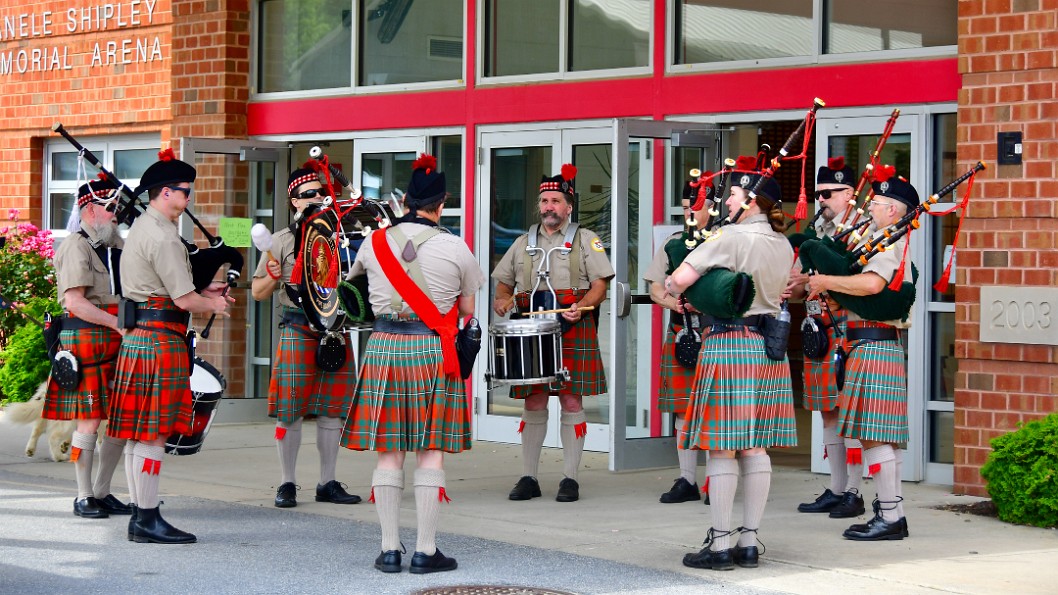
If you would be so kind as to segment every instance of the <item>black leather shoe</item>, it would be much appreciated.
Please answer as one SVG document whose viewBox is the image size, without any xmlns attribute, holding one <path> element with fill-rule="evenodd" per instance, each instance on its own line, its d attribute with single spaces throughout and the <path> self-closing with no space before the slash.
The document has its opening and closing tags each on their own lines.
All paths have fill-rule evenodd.
<svg viewBox="0 0 1058 595">
<path fill-rule="evenodd" d="M 112 494 L 109 494 L 101 499 L 96 499 L 100 508 L 111 515 L 132 515 L 132 506 L 123 503 Z"/>
<path fill-rule="evenodd" d="M 569 478 L 564 478 L 559 485 L 559 489 L 556 496 L 556 501 L 561 502 L 573 502 L 579 500 L 579 485 L 576 480 Z"/>
<path fill-rule="evenodd" d="M 130 504 L 131 511 L 131 516 L 129 520 L 127 531 L 127 541 L 133 541 L 134 537 L 134 527 L 136 523 L 138 515 L 138 507 L 134 504 Z"/>
<path fill-rule="evenodd" d="M 423 574 L 455 570 L 457 567 L 457 561 L 453 558 L 444 556 L 438 548 L 432 556 L 416 551 L 413 555 L 409 570 L 414 574 Z"/>
<path fill-rule="evenodd" d="M 137 509 L 136 521 L 133 528 L 133 541 L 140 543 L 185 544 L 196 543 L 197 539 L 195 535 L 176 529 L 161 517 L 158 507 L 150 509 L 141 508 Z"/>
<path fill-rule="evenodd" d="M 338 504 L 355 504 L 361 502 L 361 497 L 347 492 L 342 484 L 336 480 L 331 480 L 327 484 L 321 485 L 317 485 L 315 499 L 318 502 L 328 502 Z"/>
<path fill-rule="evenodd" d="M 711 551 L 708 545 L 696 554 L 686 554 L 683 559 L 683 565 L 694 568 L 720 570 L 730 570 L 734 568 L 734 562 L 733 549 L 729 549 L 718 551 Z"/>
<path fill-rule="evenodd" d="M 296 507 L 296 485 L 291 482 L 287 482 L 280 485 L 277 490 L 274 502 L 275 506 L 281 508 L 285 508 Z"/>
<path fill-rule="evenodd" d="M 808 513 L 824 513 L 829 512 L 842 502 L 842 496 L 834 494 L 828 487 L 813 503 L 803 503 L 798 505 L 797 512 Z"/>
<path fill-rule="evenodd" d="M 85 498 L 75 499 L 73 505 L 73 511 L 75 515 L 84 518 L 94 518 L 98 519 L 105 518 L 109 516 L 108 512 L 101 507 L 99 501 L 95 498 L 90 496 Z"/>
<path fill-rule="evenodd" d="M 530 476 L 522 476 L 509 493 L 509 500 L 527 500 L 541 496 L 541 492 L 539 484 L 537 480 Z"/>
<path fill-rule="evenodd" d="M 374 567 L 379 570 L 386 573 L 394 573 L 399 572 L 403 569 L 401 565 L 402 559 L 401 550 L 389 550 L 387 551 L 382 551 L 375 561 Z"/>
<path fill-rule="evenodd" d="M 863 541 L 902 540 L 904 537 L 904 529 L 906 522 L 903 524 L 898 520 L 890 523 L 885 521 L 880 515 L 877 515 L 866 524 L 865 530 L 858 530 L 858 527 L 851 527 L 844 532 L 843 536 L 851 540 Z"/>
<path fill-rule="evenodd" d="M 829 513 L 830 518 L 852 518 L 864 514 L 865 508 L 863 498 L 856 491 L 850 491 L 843 493 L 840 503 L 831 509 Z"/>
<path fill-rule="evenodd" d="M 700 499 L 698 488 L 696 484 L 692 484 L 682 477 L 680 477 L 674 483 L 671 489 L 667 492 L 661 495 L 659 501 L 662 503 L 679 503 L 691 501 L 696 501 Z"/>
<path fill-rule="evenodd" d="M 747 568 L 754 568 L 758 567 L 759 553 L 757 546 L 748 546 L 746 547 L 735 547 L 733 555 L 734 560 L 740 567 Z"/>
</svg>

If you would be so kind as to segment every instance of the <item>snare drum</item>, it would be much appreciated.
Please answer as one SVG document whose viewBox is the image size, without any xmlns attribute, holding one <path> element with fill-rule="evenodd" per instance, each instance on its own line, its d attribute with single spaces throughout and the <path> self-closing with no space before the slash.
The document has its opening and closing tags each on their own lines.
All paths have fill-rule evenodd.
<svg viewBox="0 0 1058 595">
<path fill-rule="evenodd" d="M 520 385 L 548 383 L 556 380 L 561 381 L 568 376 L 562 361 L 561 324 L 555 320 L 520 319 L 494 323 L 490 328 L 490 366 L 489 379 L 499 384 Z"/>
<path fill-rule="evenodd" d="M 193 363 L 193 369 L 190 381 L 193 403 L 190 434 L 173 434 L 166 440 L 165 449 L 167 453 L 178 455 L 188 455 L 196 453 L 200 450 L 216 414 L 216 410 L 226 388 L 226 380 L 215 367 L 200 358 L 196 357 Z"/>
</svg>

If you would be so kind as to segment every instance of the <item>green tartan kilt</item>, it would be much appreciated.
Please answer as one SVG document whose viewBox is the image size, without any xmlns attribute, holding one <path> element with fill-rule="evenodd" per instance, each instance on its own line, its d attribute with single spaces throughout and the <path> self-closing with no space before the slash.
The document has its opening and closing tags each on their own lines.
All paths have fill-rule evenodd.
<svg viewBox="0 0 1058 595">
<path fill-rule="evenodd" d="M 838 404 L 838 390 L 836 384 L 836 377 L 832 359 L 837 347 L 843 339 L 838 337 L 835 329 L 832 325 L 826 330 L 829 341 L 829 348 L 823 360 L 814 360 L 804 356 L 804 376 L 803 407 L 810 411 L 832 411 Z M 838 321 L 844 337 L 844 317 L 839 317 Z"/>
<path fill-rule="evenodd" d="M 774 361 L 765 356 L 763 336 L 744 327 L 704 337 L 696 370 L 691 401 L 687 411 L 688 427 L 678 448 L 706 450 L 740 450 L 762 447 L 791 447 L 797 445 L 797 440 L 788 360 Z"/>
<path fill-rule="evenodd" d="M 852 349 L 846 364 L 847 368 L 845 384 L 839 398 L 839 419 L 838 432 L 842 437 L 890 443 L 902 443 L 909 439 L 908 425 L 906 364 L 902 345 L 896 340 L 884 340 L 865 343 L 861 342 Z"/>
<path fill-rule="evenodd" d="M 449 377 L 444 374 L 440 337 L 433 335 L 403 335 L 373 332 L 367 342 L 361 374 L 342 435 L 341 445 L 353 450 L 404 451 L 437 450 L 454 453 L 471 448 L 471 413 L 462 379 Z"/>
<path fill-rule="evenodd" d="M 281 328 L 269 389 L 268 402 L 268 415 L 284 423 L 290 423 L 307 416 L 315 416 L 341 418 L 348 412 L 356 382 L 355 359 L 346 336 L 346 365 L 337 372 L 326 372 L 316 367 L 315 353 L 320 341 L 306 336 L 294 329 L 288 323 Z M 298 325 L 300 329 L 310 333 L 308 327 Z"/>
<path fill-rule="evenodd" d="M 74 330 L 65 330 L 60 333 L 61 348 L 72 352 L 79 360 L 81 379 L 76 390 L 65 390 L 49 378 L 48 390 L 42 417 L 46 419 L 58 420 L 105 419 L 107 415 L 107 401 L 116 361 L 121 344 L 121 335 L 112 329 L 105 327 L 98 327 Z"/>
<path fill-rule="evenodd" d="M 188 434 L 191 429 L 192 400 L 187 346 L 181 335 L 187 331 L 184 324 L 156 322 L 139 322 L 136 329 L 126 333 L 122 341 L 115 370 L 114 387 L 109 405 L 109 420 L 106 434 L 112 437 L 145 441 L 168 437 L 173 434 Z"/>
<path fill-rule="evenodd" d="M 695 370 L 688 369 L 679 363 L 675 357 L 675 332 L 668 332 L 662 347 L 661 368 L 661 374 L 658 398 L 658 410 L 662 412 L 683 414 L 688 407 L 695 374 Z M 674 325 L 674 331 L 679 332 L 683 325 Z"/>
<path fill-rule="evenodd" d="M 582 397 L 603 394 L 608 391 L 599 345 L 598 335 L 593 316 L 589 313 L 575 323 L 562 337 L 562 348 L 563 366 L 569 370 L 570 378 L 556 393 L 560 394 L 570 394 Z M 511 386 L 510 397 L 516 399 L 523 399 L 531 394 L 538 393 L 553 394 L 548 384 Z"/>
</svg>

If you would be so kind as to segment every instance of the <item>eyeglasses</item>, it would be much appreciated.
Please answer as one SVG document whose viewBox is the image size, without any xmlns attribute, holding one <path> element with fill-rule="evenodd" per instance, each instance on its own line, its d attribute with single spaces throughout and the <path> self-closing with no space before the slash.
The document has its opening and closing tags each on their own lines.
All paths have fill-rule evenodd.
<svg viewBox="0 0 1058 595">
<path fill-rule="evenodd" d="M 306 199 L 326 196 L 325 190 L 321 188 L 317 189 L 309 189 L 299 193 L 295 198 L 302 199 Z"/>
<path fill-rule="evenodd" d="M 168 188 L 173 191 L 183 192 L 188 200 L 190 200 L 192 193 L 192 189 L 188 188 L 169 186 Z"/>
<path fill-rule="evenodd" d="M 835 189 L 817 190 L 815 194 L 817 199 L 821 199 L 826 200 L 831 198 L 832 193 L 836 193 L 843 192 L 848 189 L 843 188 L 841 189 Z"/>
<path fill-rule="evenodd" d="M 875 200 L 877 199 L 872 199 L 868 206 L 873 206 L 877 205 L 882 206 L 891 206 L 895 203 L 890 202 L 886 202 Z"/>
</svg>

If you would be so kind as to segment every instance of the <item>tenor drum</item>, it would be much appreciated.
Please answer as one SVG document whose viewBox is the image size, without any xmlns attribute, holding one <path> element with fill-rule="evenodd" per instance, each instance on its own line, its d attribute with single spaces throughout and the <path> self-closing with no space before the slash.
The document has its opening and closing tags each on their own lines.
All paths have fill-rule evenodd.
<svg viewBox="0 0 1058 595">
<path fill-rule="evenodd" d="M 197 453 L 200 449 L 215 417 L 217 408 L 226 388 L 226 380 L 215 367 L 200 358 L 195 357 L 190 382 L 193 402 L 190 434 L 173 434 L 166 440 L 165 451 L 170 454 L 187 455 Z"/>
<path fill-rule="evenodd" d="M 538 384 L 564 380 L 569 374 L 563 367 L 560 323 L 555 320 L 520 319 L 494 323 L 490 328 L 490 365 L 489 380 L 496 383 L 514 385 Z"/>
</svg>

